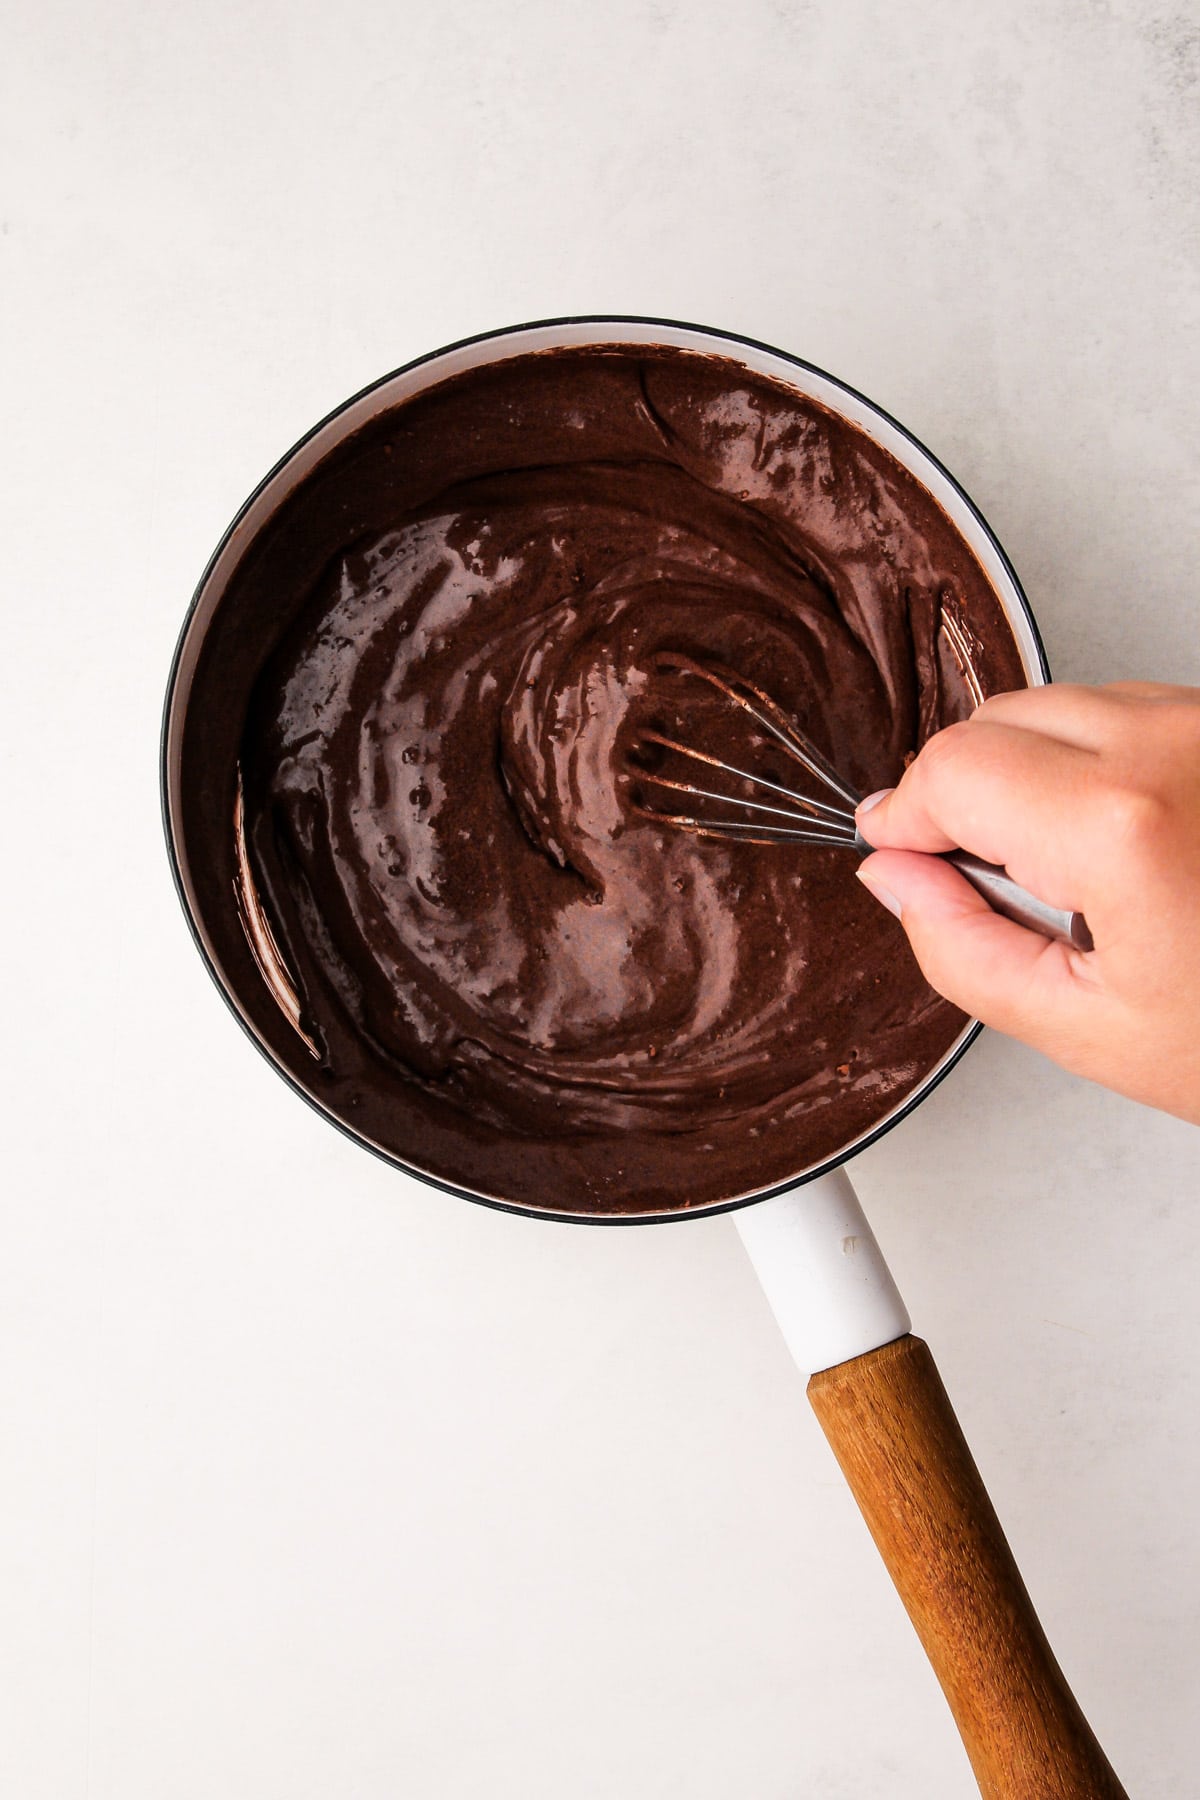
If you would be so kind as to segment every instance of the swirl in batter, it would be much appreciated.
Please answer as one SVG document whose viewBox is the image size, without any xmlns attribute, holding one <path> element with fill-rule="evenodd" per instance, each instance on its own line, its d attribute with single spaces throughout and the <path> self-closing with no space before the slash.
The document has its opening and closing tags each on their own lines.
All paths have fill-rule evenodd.
<svg viewBox="0 0 1200 1800">
<path fill-rule="evenodd" d="M 923 982 L 899 929 L 854 881 L 855 858 L 837 850 L 705 842 L 644 818 L 630 802 L 629 751 L 648 726 L 791 779 L 735 713 L 660 667 L 664 650 L 727 667 L 769 692 L 861 792 L 890 784 L 930 732 L 970 711 L 973 694 L 1022 684 L 1021 666 L 995 597 L 973 557 L 924 489 L 860 431 L 793 393 L 716 357 L 622 349 L 525 356 L 448 382 L 371 424 L 288 502 L 290 522 L 250 580 L 275 594 L 274 623 L 237 741 L 244 817 L 243 908 L 258 919 L 257 959 L 292 1006 L 289 1056 L 297 1077 L 364 1135 L 444 1181 L 554 1211 L 651 1211 L 730 1198 L 774 1184 L 845 1145 L 887 1113 L 945 1053 L 964 1021 Z"/>
</svg>

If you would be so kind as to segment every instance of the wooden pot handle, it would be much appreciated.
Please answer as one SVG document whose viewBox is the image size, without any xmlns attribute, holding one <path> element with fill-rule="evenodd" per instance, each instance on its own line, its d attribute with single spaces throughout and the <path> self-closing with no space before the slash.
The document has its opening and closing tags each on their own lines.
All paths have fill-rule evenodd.
<svg viewBox="0 0 1200 1800">
<path fill-rule="evenodd" d="M 928 1348 L 921 1340 L 907 1336 L 812 1376 L 808 1395 L 946 1696 L 985 1800 L 1126 1800 L 1123 1789 L 1081 1712 L 1050 1649 Z"/>
</svg>

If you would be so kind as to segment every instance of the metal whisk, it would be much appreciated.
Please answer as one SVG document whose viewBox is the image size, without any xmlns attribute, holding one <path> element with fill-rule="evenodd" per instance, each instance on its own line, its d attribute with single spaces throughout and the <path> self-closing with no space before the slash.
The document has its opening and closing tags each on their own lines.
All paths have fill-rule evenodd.
<svg viewBox="0 0 1200 1800">
<path fill-rule="evenodd" d="M 755 795 L 770 793 L 772 800 L 744 797 L 636 765 L 633 770 L 638 785 L 674 791 L 754 816 L 735 817 L 698 813 L 672 813 L 640 804 L 634 809 L 657 822 L 706 838 L 762 844 L 800 844 L 851 850 L 862 859 L 874 849 L 856 828 L 855 810 L 861 798 L 768 695 L 744 679 L 725 671 L 719 672 L 679 653 L 665 652 L 658 657 L 659 668 L 705 682 L 728 703 L 741 709 L 833 798 L 816 799 L 754 771 L 740 768 L 702 749 L 648 728 L 639 735 L 634 754 L 651 746 L 748 783 Z M 1093 948 L 1092 936 L 1082 913 L 1050 907 L 1013 880 L 1003 868 L 958 849 L 943 854 L 998 913 L 1045 936 L 1086 951 Z"/>
</svg>

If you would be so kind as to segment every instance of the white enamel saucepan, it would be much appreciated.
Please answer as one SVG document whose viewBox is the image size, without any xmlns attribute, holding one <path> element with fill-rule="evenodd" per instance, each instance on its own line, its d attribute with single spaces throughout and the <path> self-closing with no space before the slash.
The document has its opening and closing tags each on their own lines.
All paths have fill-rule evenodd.
<svg viewBox="0 0 1200 1800">
<path fill-rule="evenodd" d="M 946 1695 L 983 1794 L 994 1800 L 1114 1800 L 1124 1792 L 1083 1717 L 1050 1650 L 926 1346 L 910 1333 L 910 1320 L 842 1164 L 905 1115 L 946 1074 L 980 1029 L 969 1024 L 916 1090 L 836 1155 L 796 1173 L 786 1189 L 739 1195 L 710 1206 L 610 1218 L 612 1224 L 678 1218 L 736 1208 L 739 1232 L 796 1361 L 808 1379 L 811 1401 Z M 208 640 L 233 574 L 264 539 L 282 503 L 332 449 L 374 417 L 449 376 L 529 352 L 588 345 L 662 345 L 720 355 L 813 399 L 857 425 L 908 469 L 934 497 L 982 565 L 1006 614 L 1031 686 L 1049 678 L 1036 627 L 1014 572 L 981 515 L 945 469 L 904 429 L 862 396 L 812 366 L 757 342 L 676 322 L 608 317 L 539 322 L 465 341 L 410 364 L 344 404 L 283 458 L 237 516 L 205 572 L 184 626 L 170 678 L 163 732 L 163 796 L 168 846 L 182 902 L 200 951 L 237 1018 L 295 1089 L 359 1142 L 426 1180 L 435 1179 L 337 1120 L 282 1057 L 258 967 L 247 948 L 231 882 L 214 882 L 202 863 L 202 834 L 193 822 L 209 775 L 184 756 L 188 719 Z M 580 1214 L 515 1205 L 502 1193 L 455 1191 L 480 1202 L 535 1216 L 579 1220 Z"/>
</svg>

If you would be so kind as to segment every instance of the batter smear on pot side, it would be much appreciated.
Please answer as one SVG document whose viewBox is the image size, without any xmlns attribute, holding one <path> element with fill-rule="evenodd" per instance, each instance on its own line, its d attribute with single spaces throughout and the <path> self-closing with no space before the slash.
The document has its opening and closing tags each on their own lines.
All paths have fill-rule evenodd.
<svg viewBox="0 0 1200 1800">
<path fill-rule="evenodd" d="M 250 620 L 257 679 L 240 701 L 224 818 L 245 832 L 238 891 L 258 933 L 257 961 L 281 1002 L 273 1041 L 300 1081 L 364 1136 L 443 1180 L 552 1210 L 646 1211 L 735 1197 L 774 1184 L 844 1146 L 886 1114 L 946 1052 L 964 1021 L 923 982 L 900 931 L 854 879 L 855 858 L 835 850 L 700 841 L 640 816 L 622 771 L 642 728 L 687 738 L 736 763 L 751 754 L 732 708 L 709 708 L 658 665 L 665 650 L 731 669 L 771 694 L 861 792 L 891 784 L 928 734 L 969 712 L 976 695 L 1024 684 L 1017 651 L 986 577 L 928 493 L 861 432 L 806 400 L 719 357 L 627 348 L 528 355 L 456 378 L 383 415 L 328 458 L 286 503 L 224 600 Z M 790 771 L 759 747 L 756 766 L 786 782 Z"/>
</svg>

